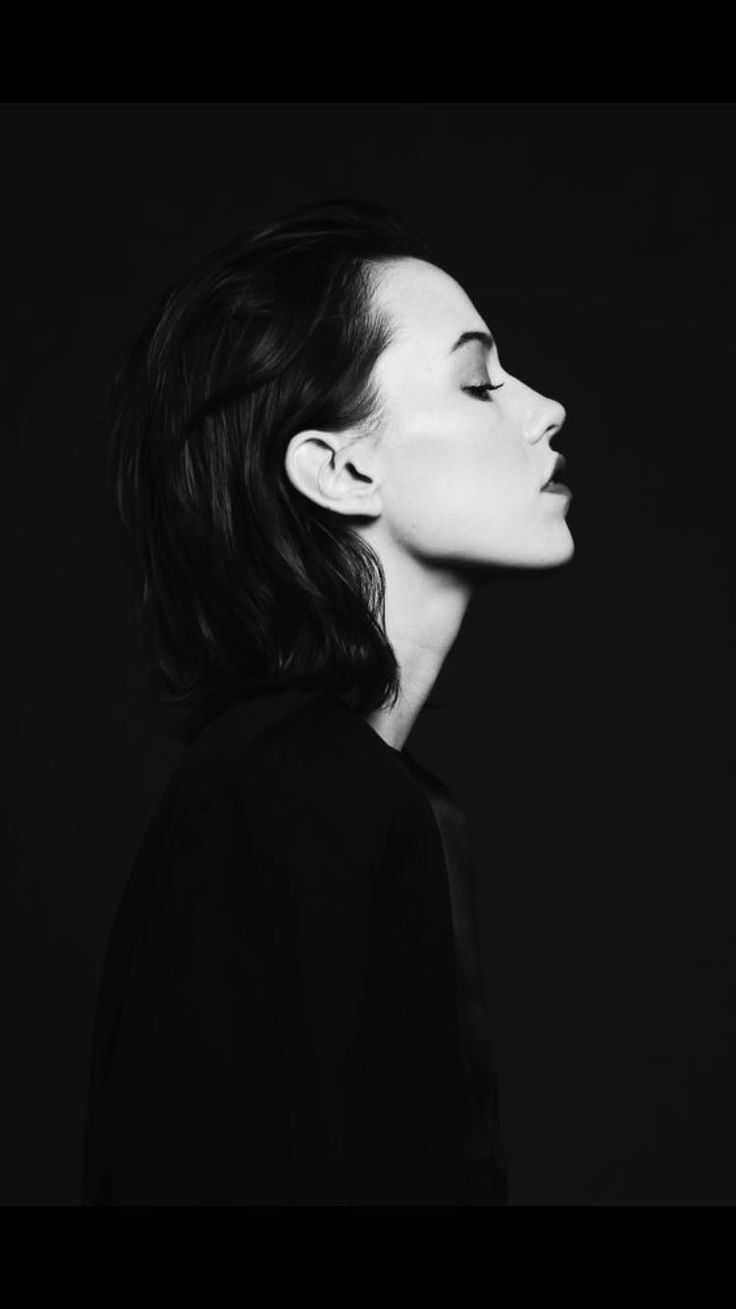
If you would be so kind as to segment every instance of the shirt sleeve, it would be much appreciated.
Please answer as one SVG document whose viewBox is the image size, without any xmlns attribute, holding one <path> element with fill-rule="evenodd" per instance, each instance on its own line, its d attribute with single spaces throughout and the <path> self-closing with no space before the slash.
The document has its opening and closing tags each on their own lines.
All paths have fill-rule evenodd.
<svg viewBox="0 0 736 1309">
<path fill-rule="evenodd" d="M 351 1165 L 361 1045 L 360 1026 L 372 889 L 387 840 L 387 807 L 379 802 L 370 769 L 320 722 L 303 719 L 267 734 L 208 791 L 189 818 L 139 954 L 130 1012 L 137 1013 L 135 1066 L 140 1079 L 138 1117 L 141 1164 L 164 1203 L 275 1204 L 350 1204 Z"/>
</svg>

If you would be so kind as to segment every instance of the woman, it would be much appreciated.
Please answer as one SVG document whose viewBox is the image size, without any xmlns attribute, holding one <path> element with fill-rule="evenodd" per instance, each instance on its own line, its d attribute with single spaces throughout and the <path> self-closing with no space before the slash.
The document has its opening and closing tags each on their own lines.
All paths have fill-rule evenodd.
<svg viewBox="0 0 736 1309">
<path fill-rule="evenodd" d="M 366 202 L 336 200 L 302 208 L 231 243 L 206 259 L 172 289 L 132 350 L 118 378 L 111 463 L 157 692 L 185 746 L 130 872 L 105 959 L 93 1037 L 82 1204 L 505 1204 L 508 1194 L 496 1072 L 482 995 L 465 817 L 456 797 L 404 745 L 458 631 L 475 586 L 497 566 L 549 567 L 572 557 L 565 488 L 543 490 L 559 460 L 550 447 L 566 411 L 504 370 L 488 327 L 458 283 L 431 258 L 428 245 L 396 215 Z"/>
</svg>

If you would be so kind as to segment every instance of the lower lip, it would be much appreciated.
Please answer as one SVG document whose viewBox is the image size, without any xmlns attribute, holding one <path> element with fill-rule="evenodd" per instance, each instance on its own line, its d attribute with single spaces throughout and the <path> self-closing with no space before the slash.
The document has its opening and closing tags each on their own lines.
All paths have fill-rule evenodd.
<svg viewBox="0 0 736 1309">
<path fill-rule="evenodd" d="M 545 486 L 542 488 L 542 492 L 565 496 L 572 497 L 572 491 L 563 483 L 556 482 Z"/>
</svg>

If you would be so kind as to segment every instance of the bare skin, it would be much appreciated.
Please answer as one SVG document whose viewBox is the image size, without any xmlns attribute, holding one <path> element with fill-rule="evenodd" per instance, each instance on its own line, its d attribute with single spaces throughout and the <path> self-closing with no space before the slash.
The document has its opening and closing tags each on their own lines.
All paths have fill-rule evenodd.
<svg viewBox="0 0 736 1309">
<path fill-rule="evenodd" d="M 396 335 L 376 364 L 375 373 L 382 404 L 381 424 L 369 432 L 302 431 L 292 438 L 286 456 L 287 475 L 302 492 L 330 510 L 363 518 L 355 527 L 380 557 L 386 577 L 386 632 L 401 669 L 401 693 L 395 705 L 379 710 L 365 718 L 388 745 L 401 750 L 458 634 L 474 590 L 499 566 L 542 569 L 566 563 L 575 551 L 565 514 L 570 498 L 541 491 L 557 457 L 550 444 L 565 422 L 566 410 L 503 369 L 496 344 L 472 340 L 456 346 L 460 334 L 491 332 L 461 286 L 443 270 L 422 260 L 406 259 L 375 268 L 373 303 L 396 327 Z"/>
</svg>

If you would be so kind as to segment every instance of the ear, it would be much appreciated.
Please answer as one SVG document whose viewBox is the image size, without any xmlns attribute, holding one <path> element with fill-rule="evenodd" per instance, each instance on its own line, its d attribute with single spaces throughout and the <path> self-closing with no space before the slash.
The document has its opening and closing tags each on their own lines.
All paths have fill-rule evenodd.
<svg viewBox="0 0 736 1309">
<path fill-rule="evenodd" d="M 336 433 L 308 428 L 290 439 L 285 458 L 286 473 L 293 485 L 305 496 L 326 508 L 342 514 L 375 517 L 381 513 L 381 505 L 375 452 L 368 437 L 351 431 Z"/>
</svg>

